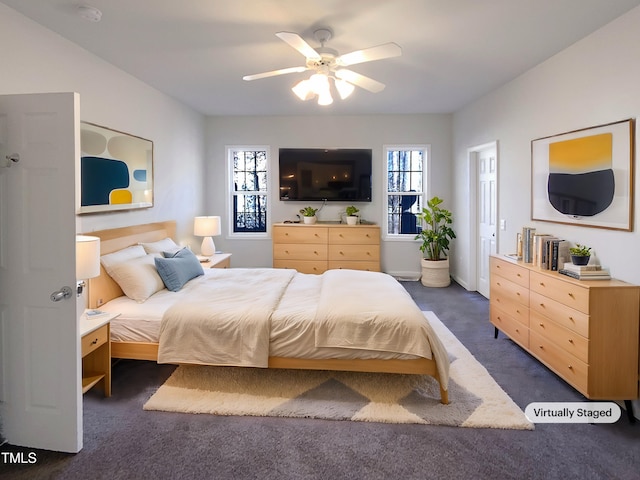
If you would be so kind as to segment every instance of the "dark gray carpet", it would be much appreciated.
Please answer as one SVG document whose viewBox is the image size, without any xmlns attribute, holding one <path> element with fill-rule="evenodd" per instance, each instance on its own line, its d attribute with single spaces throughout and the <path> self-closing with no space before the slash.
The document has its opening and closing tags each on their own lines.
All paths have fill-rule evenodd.
<svg viewBox="0 0 640 480">
<path fill-rule="evenodd" d="M 37 463 L 32 465 L 8 465 L 0 460 L 0 478 L 25 479 L 286 479 L 546 479 L 640 479 L 640 422 L 630 425 L 625 415 L 615 424 L 538 424 L 534 431 L 475 429 L 435 426 L 387 424 L 259 417 L 226 417 L 143 411 L 141 406 L 172 372 L 173 367 L 157 365 L 151 362 L 121 361 L 113 368 L 113 396 L 107 400 L 94 390 L 86 394 L 84 414 L 85 436 L 84 449 L 76 456 L 36 450 Z M 496 341 L 493 337 L 493 328 L 488 321 L 488 302 L 480 295 L 468 292 L 455 283 L 446 288 L 429 289 L 416 282 L 406 282 L 405 286 L 423 310 L 432 310 L 484 366 L 521 408 L 534 401 L 584 401 L 583 397 L 501 334 Z M 4 444 L 0 452 L 14 452 L 22 450 Z"/>
</svg>

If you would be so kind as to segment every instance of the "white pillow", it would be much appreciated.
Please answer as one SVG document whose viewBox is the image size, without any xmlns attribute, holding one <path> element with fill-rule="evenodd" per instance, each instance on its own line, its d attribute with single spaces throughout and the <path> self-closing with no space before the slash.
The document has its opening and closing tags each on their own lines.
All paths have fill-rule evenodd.
<svg viewBox="0 0 640 480">
<path fill-rule="evenodd" d="M 163 281 L 157 271 L 155 264 L 155 258 L 159 258 L 160 254 L 150 254 L 134 258 L 124 262 L 111 264 L 109 267 L 105 266 L 106 271 L 118 284 L 126 296 L 140 303 L 144 302 L 148 298 L 155 293 L 165 288 Z"/>
<path fill-rule="evenodd" d="M 144 249 L 141 245 L 134 245 L 115 252 L 107 254 L 101 256 L 101 262 L 108 274 L 112 276 L 109 268 L 113 265 L 125 262 L 140 257 L 147 255 Z"/>
<path fill-rule="evenodd" d="M 143 247 L 147 254 L 154 253 L 161 253 L 165 251 L 175 253 L 182 248 L 174 242 L 171 238 L 168 237 L 162 240 L 154 242 L 144 243 L 145 242 L 138 244 Z"/>
</svg>

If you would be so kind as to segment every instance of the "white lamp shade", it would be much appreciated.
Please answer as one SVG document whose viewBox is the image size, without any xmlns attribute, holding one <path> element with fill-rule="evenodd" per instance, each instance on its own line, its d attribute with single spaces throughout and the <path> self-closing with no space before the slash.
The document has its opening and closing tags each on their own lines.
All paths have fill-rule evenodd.
<svg viewBox="0 0 640 480">
<path fill-rule="evenodd" d="M 195 217 L 194 226 L 194 235 L 197 236 L 207 237 L 208 236 L 217 236 L 221 234 L 221 227 L 220 216 L 201 216 Z"/>
<path fill-rule="evenodd" d="M 83 280 L 99 276 L 100 272 L 100 240 L 98 237 L 79 235 L 76 238 L 76 280 Z"/>
</svg>

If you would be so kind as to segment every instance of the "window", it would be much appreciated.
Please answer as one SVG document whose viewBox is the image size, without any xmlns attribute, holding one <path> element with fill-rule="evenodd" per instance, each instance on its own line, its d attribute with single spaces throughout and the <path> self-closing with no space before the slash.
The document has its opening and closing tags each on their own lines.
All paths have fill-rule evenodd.
<svg viewBox="0 0 640 480">
<path fill-rule="evenodd" d="M 230 198 L 231 204 L 230 208 L 231 234 L 263 234 L 267 232 L 268 172 L 268 147 L 228 147 L 230 182 Z"/>
<path fill-rule="evenodd" d="M 422 229 L 416 216 L 422 209 L 425 192 L 426 173 L 428 162 L 428 146 L 385 146 L 385 155 L 387 163 L 387 179 L 386 183 L 387 209 L 387 236 L 407 237 L 412 239 Z"/>
</svg>

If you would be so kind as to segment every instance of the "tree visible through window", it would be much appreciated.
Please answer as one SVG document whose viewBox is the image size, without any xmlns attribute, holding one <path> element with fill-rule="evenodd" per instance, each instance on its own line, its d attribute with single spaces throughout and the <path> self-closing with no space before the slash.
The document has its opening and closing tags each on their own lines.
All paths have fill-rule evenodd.
<svg viewBox="0 0 640 480">
<path fill-rule="evenodd" d="M 232 175 L 231 181 L 232 209 L 232 228 L 234 233 L 243 232 L 267 232 L 267 209 L 268 187 L 267 174 L 268 158 L 267 149 L 237 148 L 230 148 L 229 153 Z"/>
<path fill-rule="evenodd" d="M 424 195 L 424 184 L 427 161 L 427 146 L 408 146 L 404 147 L 386 147 L 387 171 L 387 235 L 409 235 L 413 238 L 422 229 L 415 215 L 422 210 Z"/>
</svg>

